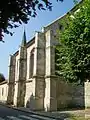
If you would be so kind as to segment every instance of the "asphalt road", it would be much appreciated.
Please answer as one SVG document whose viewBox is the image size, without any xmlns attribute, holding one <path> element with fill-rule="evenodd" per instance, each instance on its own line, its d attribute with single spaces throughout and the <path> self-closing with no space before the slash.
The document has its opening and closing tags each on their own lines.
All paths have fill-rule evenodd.
<svg viewBox="0 0 90 120">
<path fill-rule="evenodd" d="M 12 109 L 13 108 L 9 108 L 2 105 L 0 105 L 0 120 L 56 120 L 54 119 L 49 118 L 42 116 L 36 115 L 29 113 L 24 112 Z"/>
</svg>

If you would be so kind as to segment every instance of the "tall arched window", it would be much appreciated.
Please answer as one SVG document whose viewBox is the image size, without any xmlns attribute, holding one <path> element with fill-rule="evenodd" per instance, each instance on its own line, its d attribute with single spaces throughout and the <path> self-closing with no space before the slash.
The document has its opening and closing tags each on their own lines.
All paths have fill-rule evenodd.
<svg viewBox="0 0 90 120">
<path fill-rule="evenodd" d="M 29 66 L 29 78 L 32 78 L 33 76 L 34 64 L 34 48 L 33 48 L 30 53 L 30 57 Z"/>
</svg>

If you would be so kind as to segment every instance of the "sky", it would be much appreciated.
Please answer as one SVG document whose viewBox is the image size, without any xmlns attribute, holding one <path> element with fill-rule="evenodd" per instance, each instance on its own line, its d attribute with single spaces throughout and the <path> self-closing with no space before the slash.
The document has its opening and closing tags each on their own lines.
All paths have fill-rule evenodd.
<svg viewBox="0 0 90 120">
<path fill-rule="evenodd" d="M 66 13 L 72 8 L 73 8 L 74 5 L 73 0 L 64 0 L 64 2 L 56 2 L 56 0 L 52 0 L 52 3 L 53 7 L 52 11 L 38 11 L 37 16 L 38 17 L 32 18 L 31 17 L 28 23 L 29 24 L 24 24 L 17 28 L 11 30 L 14 32 L 14 35 L 12 36 L 6 34 L 4 35 L 4 39 L 5 43 L 0 42 L 0 73 L 3 73 L 6 78 L 7 79 L 8 79 L 8 75 L 9 57 L 10 55 L 15 53 L 16 50 L 18 50 L 22 40 L 24 30 L 24 26 L 25 28 L 27 41 L 29 41 L 34 35 L 36 30 L 37 31 L 41 31 L 41 28 L 45 26 L 53 21 Z"/>
</svg>

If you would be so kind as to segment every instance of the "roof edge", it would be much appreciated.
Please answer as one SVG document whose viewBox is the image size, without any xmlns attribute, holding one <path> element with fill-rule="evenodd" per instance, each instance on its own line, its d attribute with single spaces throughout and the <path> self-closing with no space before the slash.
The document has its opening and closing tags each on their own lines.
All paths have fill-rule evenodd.
<svg viewBox="0 0 90 120">
<path fill-rule="evenodd" d="M 76 4 L 73 8 L 70 9 L 72 10 L 70 10 L 64 14 L 53 21 L 44 27 L 42 28 L 46 28 L 53 24 L 55 22 L 56 22 L 64 17 L 71 12 L 75 11 L 77 7 L 78 6 L 85 0 L 81 0 L 80 2 Z"/>
<path fill-rule="evenodd" d="M 8 83 L 6 80 L 2 82 L 0 82 L 0 85 Z"/>
</svg>

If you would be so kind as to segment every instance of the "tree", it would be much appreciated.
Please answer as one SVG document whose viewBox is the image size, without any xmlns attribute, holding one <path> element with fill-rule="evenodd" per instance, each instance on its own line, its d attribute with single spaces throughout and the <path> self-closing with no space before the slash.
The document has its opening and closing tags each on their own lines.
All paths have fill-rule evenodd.
<svg viewBox="0 0 90 120">
<path fill-rule="evenodd" d="M 90 0 L 86 0 L 81 4 L 83 5 L 79 6 L 77 11 L 71 14 L 66 18 L 64 24 L 63 22 L 64 27 L 63 31 L 59 31 L 59 41 L 60 45 L 56 47 L 57 52 L 56 53 L 56 65 L 57 71 L 56 69 L 56 74 L 63 76 L 65 79 L 66 80 L 72 82 L 76 82 L 83 83 L 86 79 L 90 79 Z"/>
<path fill-rule="evenodd" d="M 7 29 L 12 28 L 20 26 L 19 25 L 23 23 L 27 23 L 30 18 L 31 17 L 29 16 L 34 17 L 37 15 L 37 9 L 41 10 L 45 10 L 47 9 L 51 10 L 52 6 L 52 3 L 48 0 L 9 0 L 3 1 L 5 0 L 0 0 L 0 39 L 2 42 L 3 34 L 2 36 L 2 31 L 8 34 L 12 34 L 11 35 L 13 34 Z M 56 0 L 59 1 L 64 1 L 62 0 Z"/>
<path fill-rule="evenodd" d="M 1 72 L 0 75 L 0 82 L 6 81 L 5 80 L 5 78 L 3 74 Z"/>
</svg>

